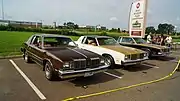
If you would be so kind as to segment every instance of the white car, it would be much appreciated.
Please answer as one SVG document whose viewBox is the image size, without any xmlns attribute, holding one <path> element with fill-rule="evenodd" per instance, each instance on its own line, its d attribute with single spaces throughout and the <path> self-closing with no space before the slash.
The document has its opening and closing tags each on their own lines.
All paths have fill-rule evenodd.
<svg viewBox="0 0 180 101">
<path fill-rule="evenodd" d="M 79 48 L 85 49 L 101 55 L 104 56 L 107 63 L 109 65 L 112 67 L 115 65 L 113 64 L 122 65 L 132 65 L 139 64 L 143 61 L 148 59 L 148 56 L 146 52 L 141 50 L 124 46 L 122 46 L 119 44 L 117 42 L 114 38 L 106 36 L 82 36 L 75 42 L 77 43 Z"/>
</svg>

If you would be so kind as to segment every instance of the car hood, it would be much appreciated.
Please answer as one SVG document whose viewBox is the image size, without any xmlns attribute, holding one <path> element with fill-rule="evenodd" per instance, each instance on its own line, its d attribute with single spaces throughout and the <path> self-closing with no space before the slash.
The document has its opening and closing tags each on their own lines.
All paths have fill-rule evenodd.
<svg viewBox="0 0 180 101">
<path fill-rule="evenodd" d="M 71 61 L 75 59 L 81 59 L 94 58 L 99 57 L 101 56 L 97 54 L 89 51 L 77 48 L 68 47 L 65 47 L 61 48 L 52 48 L 46 49 L 48 55 L 48 53 L 51 55 L 53 55 L 63 61 Z"/>
<path fill-rule="evenodd" d="M 157 45 L 155 44 L 138 44 L 138 45 L 147 47 L 151 48 L 160 49 L 165 49 L 169 47 Z"/>
<path fill-rule="evenodd" d="M 114 50 L 114 51 L 122 53 L 126 55 L 135 54 L 145 53 L 144 52 L 144 51 L 137 49 L 124 46 L 118 45 L 102 45 L 104 46 L 100 46 L 107 49 Z"/>
</svg>

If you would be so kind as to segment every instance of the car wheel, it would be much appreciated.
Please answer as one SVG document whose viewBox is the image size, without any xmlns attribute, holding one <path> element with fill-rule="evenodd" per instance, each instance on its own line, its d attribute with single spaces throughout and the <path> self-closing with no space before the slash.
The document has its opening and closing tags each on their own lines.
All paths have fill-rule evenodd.
<svg viewBox="0 0 180 101">
<path fill-rule="evenodd" d="M 144 50 L 146 51 L 149 58 L 151 57 L 151 53 L 150 55 L 151 52 L 148 50 Z"/>
<path fill-rule="evenodd" d="M 49 63 L 51 62 L 47 62 L 45 65 L 45 76 L 48 80 L 52 81 L 54 78 L 55 71 L 54 70 L 51 64 Z"/>
<path fill-rule="evenodd" d="M 114 60 L 110 55 L 106 55 L 104 56 L 105 60 L 105 64 L 108 65 L 110 65 L 110 68 L 113 68 L 115 64 L 114 61 Z"/>
<path fill-rule="evenodd" d="M 30 63 L 31 61 L 31 60 L 27 52 L 25 52 L 24 55 L 24 59 L 26 63 Z"/>
<path fill-rule="evenodd" d="M 146 52 L 149 58 L 151 57 L 151 51 L 150 50 L 145 48 L 146 49 L 141 49 L 144 50 Z"/>
</svg>

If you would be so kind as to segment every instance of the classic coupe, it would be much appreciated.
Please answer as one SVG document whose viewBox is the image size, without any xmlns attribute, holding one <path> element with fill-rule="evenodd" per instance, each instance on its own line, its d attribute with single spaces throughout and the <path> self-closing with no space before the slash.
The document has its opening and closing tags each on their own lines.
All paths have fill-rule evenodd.
<svg viewBox="0 0 180 101">
<path fill-rule="evenodd" d="M 114 67 L 115 64 L 120 65 L 132 65 L 139 64 L 143 61 L 148 59 L 147 53 L 144 51 L 137 49 L 123 46 L 119 45 L 115 39 L 111 37 L 105 36 L 96 36 L 90 35 L 92 36 L 81 36 L 76 42 L 80 48 L 88 50 L 96 53 L 105 57 L 105 60 L 108 65 L 110 65 L 110 67 Z"/>
<path fill-rule="evenodd" d="M 146 43 L 146 41 L 144 39 L 136 37 L 124 36 L 120 36 L 117 41 L 120 45 L 122 45 L 135 48 L 143 50 L 147 52 L 149 57 L 158 56 L 166 56 L 170 54 L 170 48 L 166 46 L 163 46 L 154 44 L 150 44 Z"/>
<path fill-rule="evenodd" d="M 30 37 L 27 42 L 23 43 L 21 50 L 23 53 L 24 61 L 29 62 L 33 61 L 42 66 L 44 71 L 45 71 L 45 77 L 49 80 L 53 80 L 55 76 L 56 77 L 60 77 L 62 79 L 66 78 L 83 77 L 87 77 L 97 73 L 103 72 L 107 70 L 108 66 L 105 62 L 103 57 L 95 53 L 85 50 L 78 48 L 77 46 L 72 39 L 66 36 L 55 35 L 51 34 L 35 34 Z"/>
</svg>

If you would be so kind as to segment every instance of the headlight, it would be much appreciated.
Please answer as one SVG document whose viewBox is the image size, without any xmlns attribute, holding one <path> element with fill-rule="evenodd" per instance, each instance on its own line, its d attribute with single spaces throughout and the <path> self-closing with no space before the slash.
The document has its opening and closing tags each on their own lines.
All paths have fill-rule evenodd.
<svg viewBox="0 0 180 101">
<path fill-rule="evenodd" d="M 125 60 L 130 60 L 130 55 L 126 55 L 125 58 Z"/>
<path fill-rule="evenodd" d="M 70 66 L 70 62 L 64 62 L 63 67 L 65 68 L 69 68 Z"/>
<path fill-rule="evenodd" d="M 158 55 L 161 55 L 162 53 L 163 52 L 158 52 Z"/>
<path fill-rule="evenodd" d="M 100 64 L 104 64 L 105 62 L 105 61 L 102 57 L 100 60 Z"/>
<path fill-rule="evenodd" d="M 146 53 L 145 52 L 144 57 L 147 57 L 148 54 Z"/>
</svg>

